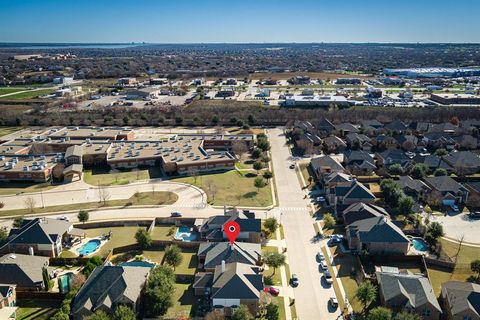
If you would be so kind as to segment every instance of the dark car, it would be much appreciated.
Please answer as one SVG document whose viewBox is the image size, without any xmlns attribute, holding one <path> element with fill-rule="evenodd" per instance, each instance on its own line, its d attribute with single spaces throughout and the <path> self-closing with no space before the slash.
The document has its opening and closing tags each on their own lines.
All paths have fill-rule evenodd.
<svg viewBox="0 0 480 320">
<path fill-rule="evenodd" d="M 182 217 L 182 214 L 179 212 L 171 212 L 171 217 Z"/>
<path fill-rule="evenodd" d="M 289 167 L 290 169 L 294 169 L 295 168 L 295 164 L 291 164 Z"/>
<path fill-rule="evenodd" d="M 480 219 L 480 211 L 473 211 L 475 212 L 470 212 L 469 215 L 470 218 L 473 219 Z"/>
<path fill-rule="evenodd" d="M 299 280 L 297 275 L 296 274 L 292 274 L 290 281 L 291 286 L 293 287 L 297 287 L 299 283 Z"/>
</svg>

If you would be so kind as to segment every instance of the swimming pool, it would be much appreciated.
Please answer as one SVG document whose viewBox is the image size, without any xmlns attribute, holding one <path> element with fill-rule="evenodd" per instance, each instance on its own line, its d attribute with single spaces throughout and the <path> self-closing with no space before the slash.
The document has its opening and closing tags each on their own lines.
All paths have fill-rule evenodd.
<svg viewBox="0 0 480 320">
<path fill-rule="evenodd" d="M 75 275 L 71 272 L 70 272 L 60 276 L 59 281 L 59 286 L 60 292 L 65 293 L 67 293 L 70 289 L 70 284 L 74 276 Z"/>
<path fill-rule="evenodd" d="M 413 238 L 411 241 L 413 246 L 416 250 L 421 252 L 425 252 L 429 250 L 429 246 L 428 243 L 424 242 L 426 241 L 420 238 Z"/>
<path fill-rule="evenodd" d="M 141 267 L 147 267 L 151 268 L 155 267 L 155 265 L 154 263 L 150 263 L 145 261 L 128 261 L 130 262 L 121 263 L 120 266 L 124 266 Z"/>
<path fill-rule="evenodd" d="M 89 241 L 83 245 L 77 250 L 79 254 L 85 256 L 90 254 L 94 252 L 100 247 L 101 241 L 97 239 L 89 240 Z"/>
<path fill-rule="evenodd" d="M 198 238 L 198 234 L 194 232 L 193 232 L 191 227 L 187 227 L 183 226 L 178 228 L 177 229 L 174 238 L 177 240 L 181 240 L 186 242 L 195 240 Z"/>
</svg>

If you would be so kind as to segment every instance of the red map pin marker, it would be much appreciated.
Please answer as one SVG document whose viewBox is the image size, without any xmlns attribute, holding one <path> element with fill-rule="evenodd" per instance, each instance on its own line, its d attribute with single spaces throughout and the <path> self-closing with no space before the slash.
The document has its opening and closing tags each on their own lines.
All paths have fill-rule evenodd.
<svg viewBox="0 0 480 320">
<path fill-rule="evenodd" d="M 224 224 L 224 232 L 229 240 L 231 245 L 233 246 L 234 243 L 240 232 L 240 227 L 238 223 L 234 221 L 230 221 Z"/>
</svg>

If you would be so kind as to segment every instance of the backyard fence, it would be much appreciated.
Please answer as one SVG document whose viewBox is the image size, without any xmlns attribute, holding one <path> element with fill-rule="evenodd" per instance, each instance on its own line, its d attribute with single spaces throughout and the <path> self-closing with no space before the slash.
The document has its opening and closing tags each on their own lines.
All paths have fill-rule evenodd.
<svg viewBox="0 0 480 320">
<path fill-rule="evenodd" d="M 82 224 L 76 224 L 75 227 L 81 229 L 92 229 L 99 228 L 118 227 L 139 226 L 147 227 L 151 225 L 152 224 L 152 220 L 135 220 L 133 221 L 125 220 L 123 221 L 108 221 L 90 222 Z"/>
<path fill-rule="evenodd" d="M 32 300 L 36 299 L 43 300 L 51 300 L 60 302 L 65 298 L 65 294 L 63 293 L 57 292 L 35 291 L 17 291 L 16 294 L 17 300 Z"/>
<path fill-rule="evenodd" d="M 68 265 L 77 266 L 82 266 L 86 264 L 88 262 L 89 258 L 85 257 L 65 258 L 61 257 L 53 257 L 55 258 L 50 258 L 49 263 L 50 266 L 64 266 Z"/>
</svg>

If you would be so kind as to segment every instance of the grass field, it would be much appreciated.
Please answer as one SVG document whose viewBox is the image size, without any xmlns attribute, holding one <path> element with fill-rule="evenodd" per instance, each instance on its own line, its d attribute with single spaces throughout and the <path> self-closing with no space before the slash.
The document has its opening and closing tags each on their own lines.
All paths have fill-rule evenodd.
<svg viewBox="0 0 480 320">
<path fill-rule="evenodd" d="M 151 167 L 142 169 L 127 171 L 110 172 L 108 168 L 99 167 L 92 170 L 85 170 L 83 180 L 87 183 L 93 185 L 103 185 L 107 186 L 112 185 L 122 185 L 127 184 L 131 181 L 150 179 L 158 178 L 161 177 L 161 170 L 156 167 Z"/>
<path fill-rule="evenodd" d="M 20 93 L 1 98 L 3 99 L 14 100 L 29 99 L 36 98 L 41 95 L 54 93 L 53 92 L 55 91 L 52 89 L 44 89 L 40 90 L 34 90 Z"/>
<path fill-rule="evenodd" d="M 176 227 L 172 225 L 156 225 L 151 233 L 151 236 L 153 240 L 168 240 L 173 238 L 175 230 Z M 170 231 L 173 227 L 173 233 L 170 235 L 168 235 Z"/>
<path fill-rule="evenodd" d="M 140 227 L 131 226 L 133 227 L 114 227 L 87 229 L 85 229 L 86 236 L 90 238 L 95 238 L 112 231 L 112 238 L 103 245 L 94 255 L 100 256 L 104 257 L 114 248 L 136 243 L 135 234 Z"/>
<path fill-rule="evenodd" d="M 13 126 L 15 127 L 8 127 L 0 126 L 0 137 L 2 137 L 6 135 L 10 134 L 23 129 L 23 127 Z"/>
<path fill-rule="evenodd" d="M 185 177 L 172 179 L 172 181 L 181 182 L 191 184 L 203 189 L 208 194 L 209 203 L 216 205 L 222 205 L 226 204 L 236 206 L 242 206 L 265 207 L 273 204 L 270 184 L 258 190 L 254 186 L 255 173 L 240 173 L 233 170 L 227 172 L 203 175 L 196 178 L 190 177 Z M 216 190 L 215 195 L 207 189 L 210 184 Z"/>
<path fill-rule="evenodd" d="M 72 204 L 66 205 L 48 206 L 44 208 L 36 208 L 34 213 L 44 213 L 64 211 L 86 210 L 113 207 L 126 207 L 138 205 L 166 205 L 175 203 L 178 199 L 178 197 L 175 193 L 169 192 L 158 191 L 156 192 L 147 192 L 139 193 L 138 196 L 134 195 L 128 199 L 107 201 L 105 204 L 98 202 L 93 202 Z M 22 216 L 31 213 L 29 209 L 16 209 L 14 210 L 10 210 L 0 211 L 0 216 Z"/>
<path fill-rule="evenodd" d="M 457 257 L 457 266 L 453 272 L 444 269 L 429 267 L 429 272 L 431 283 L 436 295 L 439 296 L 441 291 L 441 284 L 446 281 L 455 280 L 464 281 L 471 276 L 474 275 L 470 268 L 470 263 L 474 260 L 480 258 L 480 248 L 464 245 L 462 245 Z M 442 255 L 450 257 L 450 259 L 454 260 L 459 248 L 458 244 L 442 239 L 440 241 L 442 245 Z"/>
<path fill-rule="evenodd" d="M 16 305 L 20 307 L 19 308 L 16 313 L 16 320 L 46 320 L 51 318 L 56 312 L 58 307 L 58 303 L 54 301 L 44 300 L 30 300 L 18 300 Z"/>
<path fill-rule="evenodd" d="M 55 186 L 48 183 L 37 183 L 17 182 L 0 182 L 0 195 L 9 195 L 21 193 L 27 193 L 45 191 L 54 188 Z"/>
<path fill-rule="evenodd" d="M 8 94 L 12 93 L 26 90 L 25 88 L 21 88 L 7 87 L 0 87 L 0 96 L 6 94 Z"/>
<path fill-rule="evenodd" d="M 167 318 L 182 319 L 187 319 L 194 315 L 193 314 L 195 310 L 196 299 L 194 294 L 194 290 L 191 284 L 175 283 L 175 292 L 173 298 L 174 304 L 168 311 L 166 315 Z"/>
<path fill-rule="evenodd" d="M 282 284 L 280 267 L 279 269 L 278 267 L 274 275 L 274 270 L 273 268 L 269 268 L 269 269 L 264 271 L 263 274 L 265 278 L 270 278 L 272 282 L 272 285 L 277 285 L 281 286 Z M 276 247 L 271 246 L 267 246 L 262 248 L 263 253 L 276 252 L 278 252 L 278 248 Z"/>
</svg>

